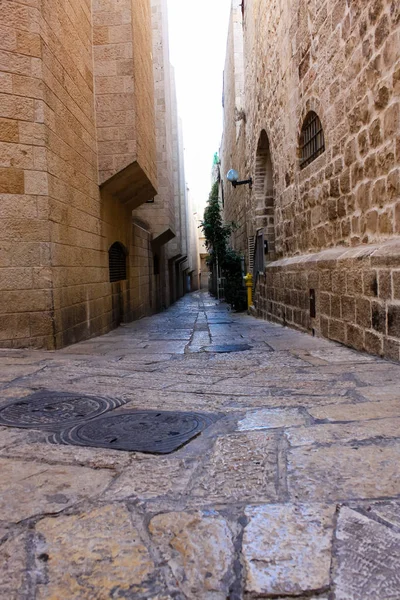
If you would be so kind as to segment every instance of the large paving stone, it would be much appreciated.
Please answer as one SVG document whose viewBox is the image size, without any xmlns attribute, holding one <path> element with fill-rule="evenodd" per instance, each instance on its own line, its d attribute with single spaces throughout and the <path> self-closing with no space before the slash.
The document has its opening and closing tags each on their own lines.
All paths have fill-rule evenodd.
<svg viewBox="0 0 400 600">
<path fill-rule="evenodd" d="M 41 556 L 47 555 L 46 568 L 47 572 L 46 583 L 38 586 L 37 600 L 59 600 L 63 599 L 86 600 L 116 598 L 135 598 L 146 599 L 154 596 L 154 592 L 160 590 L 160 581 L 153 561 L 136 528 L 132 525 L 131 516 L 122 505 L 107 505 L 83 514 L 44 519 L 37 524 L 36 531 L 39 536 Z"/>
<path fill-rule="evenodd" d="M 348 421 L 356 421 L 394 417 L 400 417 L 400 403 L 397 398 L 396 400 L 377 402 L 365 402 L 353 404 L 332 404 L 321 406 L 311 407 L 308 411 L 311 416 L 319 420 L 326 420 L 332 422 L 339 421 L 343 422 Z"/>
<path fill-rule="evenodd" d="M 20 365 L 8 364 L 3 367 L 0 373 L 0 383 L 6 383 L 18 379 L 22 377 L 26 377 L 33 374 L 37 372 L 42 368 L 39 364 L 25 365 Z"/>
<path fill-rule="evenodd" d="M 0 425 L 0 450 L 6 449 L 26 440 L 29 442 L 34 441 L 39 438 L 41 434 L 35 431 L 29 431 L 21 429 L 2 427 Z"/>
<path fill-rule="evenodd" d="M 395 385 L 381 385 L 378 387 L 367 387 L 359 388 L 359 392 L 368 400 L 375 401 L 394 401 L 398 400 L 399 396 L 399 386 L 397 382 Z"/>
<path fill-rule="evenodd" d="M 240 420 L 238 424 L 238 429 L 242 431 L 261 430 L 266 429 L 288 427 L 303 425 L 307 422 L 307 418 L 304 413 L 297 409 L 292 409 L 263 409 L 246 413 L 244 419 Z"/>
<path fill-rule="evenodd" d="M 56 466 L 31 462 L 15 461 L 7 459 L 0 459 L 0 514 L 2 520 L 14 523 L 33 516 L 48 513 L 57 513 L 81 500 L 98 495 L 110 484 L 113 474 L 111 470 L 93 470 L 82 467 Z"/>
<path fill-rule="evenodd" d="M 366 440 L 376 438 L 385 439 L 396 438 L 400 438 L 400 418 L 394 418 L 390 419 L 383 419 L 363 421 L 358 423 L 342 424 L 328 424 L 297 428 L 288 430 L 285 434 L 291 446 L 305 446 L 313 444 L 327 444 L 339 442 L 345 443 L 354 440 Z"/>
<path fill-rule="evenodd" d="M 195 467 L 195 463 L 175 458 L 168 458 L 154 457 L 143 460 L 134 461 L 130 467 L 124 470 L 123 474 L 117 479 L 103 497 L 107 499 L 119 500 L 131 497 L 138 498 L 144 500 L 166 495 L 167 494 L 176 497 L 183 493 L 187 487 Z"/>
<path fill-rule="evenodd" d="M 243 556 L 245 568 L 245 592 L 271 597 L 291 595 L 296 596 L 313 592 L 322 592 L 329 587 L 330 579 L 331 550 L 333 531 L 335 508 L 322 505 L 272 505 L 268 506 L 250 507 L 245 511 L 249 522 L 244 531 L 243 542 Z"/>
<path fill-rule="evenodd" d="M 273 434 L 259 431 L 225 436 L 217 439 L 213 452 L 209 458 L 205 457 L 204 466 L 191 493 L 192 496 L 201 497 L 208 501 L 234 502 L 239 501 L 274 501 L 278 498 L 277 482 L 277 440 Z"/>
<path fill-rule="evenodd" d="M 342 347 L 338 346 L 334 347 L 333 345 L 328 343 L 328 345 L 323 349 L 311 349 L 309 352 L 310 356 L 321 359 L 329 363 L 373 363 L 377 361 L 375 357 Z"/>
<path fill-rule="evenodd" d="M 400 502 L 392 501 L 393 502 L 379 503 L 375 503 L 369 506 L 368 510 L 371 514 L 371 516 L 375 516 L 384 521 L 388 524 L 397 528 L 398 532 L 400 529 Z"/>
<path fill-rule="evenodd" d="M 218 516 L 208 517 L 199 512 L 192 514 L 180 512 L 175 512 L 155 516 L 150 522 L 149 529 L 154 541 L 160 549 L 164 558 L 169 564 L 181 590 L 185 593 L 186 597 L 198 600 L 226 600 L 233 577 L 234 547 L 234 535 L 225 519 Z"/>
<path fill-rule="evenodd" d="M 384 498 L 397 496 L 400 492 L 400 474 L 399 470 L 400 452 L 400 444 L 394 443 L 388 445 L 381 446 L 372 444 L 366 445 L 314 447 L 298 448 L 289 451 L 288 458 L 288 485 L 290 497 L 295 500 L 308 501 L 316 501 L 321 500 L 331 502 L 349 499 L 376 498 Z"/>
<path fill-rule="evenodd" d="M 89 448 L 76 446 L 58 445 L 45 443 L 44 439 L 45 435 L 41 432 L 35 431 L 29 431 L 29 435 L 21 435 L 21 434 L 28 434 L 27 430 L 10 430 L 20 432 L 20 437 L 16 439 L 14 444 L 0 451 L 0 456 L 21 460 L 25 459 L 29 460 L 34 456 L 36 461 L 52 464 L 79 465 L 96 469 L 110 469 L 121 470 L 129 465 L 132 459 L 131 455 L 127 453 L 118 451 L 98 448 Z M 36 439 L 40 436 L 42 438 L 41 442 Z"/>
<path fill-rule="evenodd" d="M 27 555 L 26 553 L 27 539 L 25 535 L 21 535 L 10 539 L 0 546 L 0 598 L 7 600 L 19 600 L 27 598 L 29 587 L 29 583 L 27 569 Z"/>
<path fill-rule="evenodd" d="M 334 600 L 397 600 L 400 596 L 400 533 L 359 513 L 347 507 L 340 509 L 336 533 L 336 556 L 334 574 Z"/>
<path fill-rule="evenodd" d="M 221 395 L 215 396 L 223 406 L 235 408 L 241 407 L 243 411 L 249 408 L 255 409 L 268 408 L 307 408 L 317 406 L 323 406 L 327 404 L 339 403 L 343 403 L 343 396 L 315 395 L 292 395 L 288 393 L 278 393 L 274 395 L 260 393 L 255 396 L 239 396 Z"/>
</svg>

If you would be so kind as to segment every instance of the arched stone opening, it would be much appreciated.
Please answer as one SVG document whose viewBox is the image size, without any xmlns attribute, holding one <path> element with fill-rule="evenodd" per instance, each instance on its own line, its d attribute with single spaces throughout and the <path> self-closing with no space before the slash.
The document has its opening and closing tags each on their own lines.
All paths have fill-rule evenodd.
<svg viewBox="0 0 400 600">
<path fill-rule="evenodd" d="M 114 327 L 125 321 L 129 316 L 130 296 L 129 292 L 128 269 L 128 252 L 125 246 L 119 242 L 114 242 L 110 247 L 108 252 L 109 260 L 109 280 L 111 284 L 112 304 L 112 322 Z"/>
<path fill-rule="evenodd" d="M 268 136 L 265 130 L 262 130 L 257 147 L 254 184 L 255 208 L 255 223 L 259 241 L 261 230 L 263 235 L 263 246 L 262 250 L 258 249 L 258 257 L 263 253 L 266 263 L 275 259 L 275 201 L 273 175 L 273 167 Z"/>
<path fill-rule="evenodd" d="M 108 252 L 109 256 L 109 278 L 111 283 L 112 283 L 128 279 L 127 278 L 127 251 L 124 245 L 120 242 L 116 242 L 111 245 Z"/>
</svg>

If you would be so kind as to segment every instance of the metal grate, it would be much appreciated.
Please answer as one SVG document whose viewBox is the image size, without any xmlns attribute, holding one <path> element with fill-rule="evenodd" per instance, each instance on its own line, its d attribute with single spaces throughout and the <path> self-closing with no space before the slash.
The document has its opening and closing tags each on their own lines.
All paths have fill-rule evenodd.
<svg viewBox="0 0 400 600">
<path fill-rule="evenodd" d="M 127 279 L 126 256 L 126 252 L 124 247 L 120 242 L 116 242 L 109 248 L 109 266 L 110 282 L 115 282 Z"/>
<path fill-rule="evenodd" d="M 175 451 L 196 437 L 216 420 L 215 416 L 204 413 L 191 412 L 143 411 L 130 411 L 126 410 L 117 414 L 106 415 L 78 425 L 55 434 L 48 440 L 53 443 L 69 444 L 90 447 L 96 447 L 116 450 L 160 454 L 166 454 Z"/>
<path fill-rule="evenodd" d="M 255 243 L 255 236 L 249 236 L 248 241 L 248 271 L 249 273 L 253 273 L 254 267 L 254 263 Z"/>
<path fill-rule="evenodd" d="M 324 134 L 321 122 L 318 116 L 315 112 L 311 111 L 307 115 L 303 124 L 300 140 L 300 168 L 304 168 L 313 161 L 325 151 L 325 147 Z"/>
<path fill-rule="evenodd" d="M 0 409 L 0 425 L 11 427 L 55 430 L 91 419 L 122 405 L 124 401 L 101 397 L 95 397 L 69 393 L 46 391 L 35 392 L 29 396 L 7 404 Z"/>
<path fill-rule="evenodd" d="M 223 345 L 218 345 L 204 346 L 203 348 L 205 352 L 214 353 L 230 353 L 247 351 L 252 349 L 252 346 L 245 344 L 225 344 Z"/>
</svg>

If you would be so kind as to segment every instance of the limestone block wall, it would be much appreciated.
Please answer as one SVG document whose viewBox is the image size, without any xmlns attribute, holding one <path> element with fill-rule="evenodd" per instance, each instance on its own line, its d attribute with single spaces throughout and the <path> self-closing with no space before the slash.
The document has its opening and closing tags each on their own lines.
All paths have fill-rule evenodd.
<svg viewBox="0 0 400 600">
<path fill-rule="evenodd" d="M 177 120 L 177 112 L 174 81 L 169 58 L 168 24 L 167 5 L 166 0 L 151 0 L 151 18 L 153 37 L 153 46 L 152 50 L 155 93 L 155 115 L 156 131 L 158 192 L 153 202 L 144 204 L 134 211 L 134 216 L 144 222 L 154 238 L 168 230 L 178 237 L 155 251 L 157 255 L 156 261 L 160 261 L 160 274 L 157 280 L 157 306 L 161 308 L 169 305 L 174 296 L 171 287 L 171 282 L 175 277 L 175 270 L 172 269 L 173 277 L 169 276 L 171 264 L 167 261 L 178 253 L 177 248 L 180 242 L 180 229 L 176 229 L 179 224 L 175 203 L 175 197 L 178 173 L 183 166 L 179 164 L 179 159 L 177 155 L 179 151 L 178 144 L 174 142 L 174 125 Z"/>
<path fill-rule="evenodd" d="M 171 87 L 169 53 L 166 0 L 151 0 L 151 18 L 153 37 L 153 45 L 152 50 L 155 93 L 155 117 L 157 156 L 156 164 L 158 181 L 158 193 L 154 198 L 154 202 L 140 206 L 134 213 L 140 218 L 151 223 L 151 228 L 156 236 L 167 228 L 174 226 L 174 215 L 173 204 L 174 200 L 173 181 L 172 147 Z"/>
<path fill-rule="evenodd" d="M 247 239 L 249 235 L 247 221 L 250 209 L 248 191 L 243 187 L 234 188 L 226 179 L 227 172 L 233 168 L 237 170 L 241 177 L 245 178 L 249 175 L 245 144 L 246 128 L 245 130 L 243 51 L 243 29 L 241 3 L 237 0 L 232 1 L 232 7 L 228 33 L 226 57 L 224 69 L 223 90 L 224 125 L 220 151 L 221 167 L 220 196 L 223 200 L 223 211 L 226 222 L 234 222 L 237 227 L 232 235 L 231 244 L 236 248 L 245 252 L 247 247 Z"/>
<path fill-rule="evenodd" d="M 247 170 L 254 180 L 253 190 L 225 193 L 226 215 L 236 215 L 248 238 L 261 227 L 275 253 L 266 255 L 266 271 L 257 284 L 256 301 L 259 314 L 338 340 L 351 346 L 398 358 L 399 333 L 396 327 L 399 301 L 393 289 L 400 263 L 396 244 L 400 234 L 400 11 L 397 3 L 390 0 L 314 0 L 245 0 L 243 34 L 245 74 L 245 126 L 242 134 L 237 135 L 233 106 L 225 101 L 225 123 L 223 164 L 236 160 L 240 172 Z M 325 287 L 325 271 L 341 273 L 346 283 L 348 274 L 359 272 L 360 280 L 367 279 L 376 255 L 362 254 L 366 247 L 386 247 L 377 267 L 377 289 L 373 300 L 383 316 L 374 318 L 372 305 L 366 308 L 372 323 L 361 324 L 353 308 L 353 301 L 369 297 L 364 288 L 349 289 L 336 280 L 331 289 Z M 325 140 L 325 151 L 303 169 L 300 165 L 300 144 L 302 124 L 311 110 L 321 119 Z M 225 74 L 225 89 L 234 97 L 234 70 L 231 66 Z M 311 319 L 309 301 L 310 289 L 317 293 L 316 319 Z M 332 260 L 323 254 L 334 250 L 340 254 L 348 249 L 346 260 Z M 380 270 L 391 283 L 391 294 L 379 287 Z M 234 62 L 234 49 L 228 47 L 227 66 Z M 236 238 L 237 249 L 246 250 L 245 239 Z"/>
<path fill-rule="evenodd" d="M 271 264 L 257 286 L 256 301 L 259 315 L 272 321 L 323 336 L 361 350 L 395 360 L 400 360 L 400 242 L 394 240 L 378 245 L 369 245 L 348 249 L 340 248 L 325 250 L 318 253 L 280 260 Z M 312 316 L 311 295 L 315 296 L 315 317 Z"/>
<path fill-rule="evenodd" d="M 353 2 L 330 0 L 319 0 L 311 3 L 305 0 L 264 0 L 258 3 L 251 0 L 246 3 L 244 26 L 247 137 L 245 155 L 249 157 L 251 173 L 255 173 L 258 143 L 263 129 L 268 137 L 273 169 L 276 229 L 276 248 L 278 255 L 284 256 L 313 251 L 339 244 L 349 246 L 380 241 L 399 233 L 399 125 L 400 113 L 399 80 L 400 40 L 399 7 L 391 0 L 360 0 Z M 303 170 L 299 165 L 299 139 L 302 122 L 311 109 L 321 118 L 325 136 L 325 152 Z"/>
<path fill-rule="evenodd" d="M 133 163 L 137 162 L 154 185 L 156 181 L 154 114 L 154 87 L 151 56 L 152 44 L 150 7 L 148 0 L 93 0 L 93 32 L 96 105 L 99 161 L 99 178 L 102 183 Z"/>
<path fill-rule="evenodd" d="M 130 271 L 131 283 L 131 289 L 133 290 L 132 305 L 132 319 L 138 319 L 153 313 L 156 306 L 155 291 L 156 287 L 154 279 L 152 254 L 151 249 L 151 233 L 138 224 L 133 223 L 133 228 L 132 243 L 130 255 L 131 259 Z"/>
<path fill-rule="evenodd" d="M 119 56 L 120 43 L 127 53 L 123 69 L 120 61 L 102 67 L 129 88 L 124 93 L 130 94 L 132 87 L 132 33 L 130 52 L 124 45 L 125 36 L 142 14 L 143 26 L 135 41 L 137 49 L 143 39 L 146 45 L 151 34 L 145 22 L 150 16 L 148 4 L 143 0 L 126 6 L 119 2 L 125 23 L 118 23 L 119 14 L 111 0 L 94 0 L 93 4 L 85 0 L 43 0 L 39 3 L 9 0 L 1 3 L 0 20 L 0 345 L 19 347 L 59 347 L 107 331 L 116 324 L 115 294 L 124 315 L 128 317 L 135 312 L 132 301 L 137 293 L 130 287 L 138 282 L 132 277 L 118 285 L 109 283 L 108 248 L 117 240 L 128 249 L 132 246 L 131 209 L 105 190 L 100 193 L 98 169 L 98 135 L 101 140 L 101 155 L 106 152 L 102 143 L 108 143 L 100 129 L 95 103 L 95 88 L 99 85 L 99 96 L 106 96 L 107 81 L 94 79 L 93 64 L 99 65 L 93 53 L 93 36 L 101 25 L 98 15 L 108 11 L 114 15 L 102 33 L 110 37 L 105 57 Z M 151 117 L 154 100 L 148 87 L 150 56 L 145 47 L 137 58 L 138 80 L 147 81 L 136 110 L 151 108 L 143 114 L 142 132 L 136 135 L 143 152 L 142 167 L 154 178 L 155 156 L 150 149 L 155 137 L 154 122 Z M 111 135 L 118 134 L 117 143 L 132 140 L 129 122 L 125 120 L 122 129 L 117 126 Z M 135 93 L 128 112 L 135 104 Z M 117 159 L 114 168 L 123 165 Z M 117 156 L 123 155 L 117 145 Z"/>
<path fill-rule="evenodd" d="M 12 346 L 29 345 L 31 338 L 35 338 L 45 346 L 52 335 L 52 312 L 53 302 L 51 284 L 50 225 L 47 218 L 49 185 L 47 174 L 45 149 L 48 133 L 44 124 L 45 112 L 41 28 L 41 14 L 36 4 L 28 5 L 10 0 L 1 4 L 0 17 L 0 267 L 0 346 Z"/>
</svg>

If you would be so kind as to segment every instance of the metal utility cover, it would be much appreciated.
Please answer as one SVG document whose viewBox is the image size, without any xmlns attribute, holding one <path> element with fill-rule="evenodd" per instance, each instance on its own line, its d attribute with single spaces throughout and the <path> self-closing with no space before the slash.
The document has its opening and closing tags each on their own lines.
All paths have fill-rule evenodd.
<svg viewBox="0 0 400 600">
<path fill-rule="evenodd" d="M 228 344 L 224 345 L 220 345 L 208 346 L 204 347 L 205 352 L 225 353 L 229 353 L 240 352 L 250 350 L 252 346 L 245 344 Z"/>
<path fill-rule="evenodd" d="M 12 402 L 0 408 L 0 425 L 4 425 L 9 427 L 53 430 L 68 427 L 96 417 L 107 411 L 121 406 L 124 402 L 120 400 L 98 397 L 94 397 L 77 394 L 42 391 Z"/>
<path fill-rule="evenodd" d="M 55 434 L 50 438 L 51 442 L 93 447 L 157 454 L 167 454 L 176 450 L 190 441 L 213 422 L 213 417 L 206 414 L 187 412 L 131 411 L 124 411 L 117 414 L 106 415 Z"/>
</svg>

